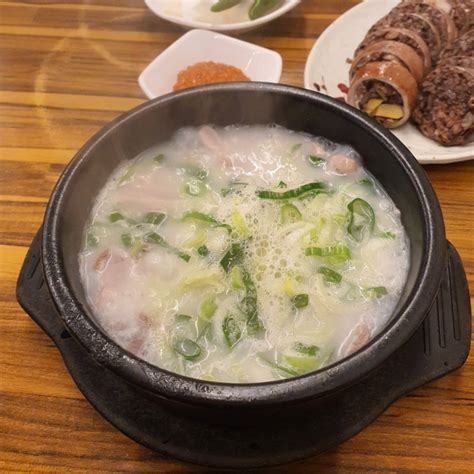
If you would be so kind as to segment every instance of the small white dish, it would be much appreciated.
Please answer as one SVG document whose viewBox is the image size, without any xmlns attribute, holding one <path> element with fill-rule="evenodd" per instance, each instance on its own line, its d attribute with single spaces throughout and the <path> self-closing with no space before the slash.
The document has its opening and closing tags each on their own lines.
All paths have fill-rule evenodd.
<svg viewBox="0 0 474 474">
<path fill-rule="evenodd" d="M 232 32 L 252 30 L 277 18 L 283 15 L 298 5 L 301 0 L 285 0 L 280 7 L 262 17 L 255 20 L 248 19 L 236 22 L 232 20 L 227 21 L 228 18 L 232 18 L 236 8 L 245 9 L 245 14 L 248 10 L 248 5 L 244 4 L 221 13 L 211 13 L 210 8 L 214 2 L 213 0 L 145 0 L 146 5 L 154 14 L 163 19 L 187 28 L 197 28 L 218 31 Z M 202 11 L 209 12 L 209 21 L 201 20 L 196 13 L 197 7 Z M 215 18 L 214 22 L 211 18 Z"/>
<path fill-rule="evenodd" d="M 179 72 L 196 63 L 211 61 L 231 65 L 240 69 L 253 81 L 278 83 L 280 79 L 282 70 L 282 58 L 277 52 L 240 40 L 214 32 L 203 30 L 193 30 L 186 33 L 153 60 L 144 70 L 139 77 L 139 85 L 147 97 L 151 99 L 172 92 L 175 83 Z"/>
<path fill-rule="evenodd" d="M 341 84 L 348 85 L 348 76 L 350 65 L 347 60 L 353 58 L 353 53 L 366 34 L 369 28 L 398 4 L 400 0 L 366 0 L 348 11 L 331 24 L 318 39 L 311 51 L 306 62 L 304 81 L 305 89 L 318 90 L 316 84 L 321 88 L 321 92 L 333 97 L 345 96 L 338 87 Z M 407 123 L 401 127 L 392 131 L 410 150 L 421 164 L 442 164 L 467 160 L 474 158 L 474 145 L 445 147 L 426 137 L 412 123 Z"/>
</svg>

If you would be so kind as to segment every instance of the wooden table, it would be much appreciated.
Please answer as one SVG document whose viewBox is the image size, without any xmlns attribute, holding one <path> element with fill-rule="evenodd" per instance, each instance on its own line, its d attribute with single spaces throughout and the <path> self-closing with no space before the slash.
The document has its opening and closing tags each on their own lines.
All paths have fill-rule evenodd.
<svg viewBox="0 0 474 474">
<path fill-rule="evenodd" d="M 48 338 L 19 307 L 15 298 L 16 277 L 28 246 L 41 221 L 48 197 L 62 169 L 85 140 L 115 116 L 145 100 L 137 84 L 137 76 L 147 63 L 184 32 L 180 29 L 153 16 L 139 0 L 0 1 L 0 471 L 107 471 L 205 472 L 205 469 L 166 459 L 138 445 L 117 431 L 95 412 L 73 383 L 58 352 Z M 368 471 L 413 472 L 474 472 L 474 355 L 462 369 L 399 400 L 368 428 L 340 447 L 318 457 L 276 469 L 270 472 L 364 472 Z M 305 60 L 316 37 L 340 14 L 355 4 L 357 0 L 305 0 L 294 11 L 269 25 L 245 35 L 244 39 L 280 52 L 285 60 L 282 82 L 302 86 Z M 426 168 L 441 201 L 449 238 L 461 253 L 474 294 L 474 174 L 474 161 Z"/>
</svg>

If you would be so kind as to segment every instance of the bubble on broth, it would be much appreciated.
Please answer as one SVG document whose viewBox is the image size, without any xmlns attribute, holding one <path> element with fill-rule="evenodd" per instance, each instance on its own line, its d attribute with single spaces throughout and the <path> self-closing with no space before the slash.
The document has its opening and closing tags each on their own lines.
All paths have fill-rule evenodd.
<svg viewBox="0 0 474 474">
<path fill-rule="evenodd" d="M 156 147 L 117 168 L 98 197 L 84 235 L 84 244 L 80 257 L 82 283 L 94 315 L 106 332 L 123 347 L 159 367 L 195 378 L 236 383 L 261 382 L 294 376 L 323 368 L 363 346 L 388 323 L 406 282 L 409 263 L 409 246 L 398 209 L 373 176 L 362 167 L 362 158 L 350 147 L 271 125 L 215 128 L 217 142 L 210 145 L 201 139 L 200 129 L 181 128 L 170 141 Z M 323 194 L 290 195 L 285 199 L 263 199 L 258 192 L 282 193 L 320 182 L 325 184 Z M 353 161 L 346 173 L 331 166 L 331 158 L 340 154 Z"/>
</svg>

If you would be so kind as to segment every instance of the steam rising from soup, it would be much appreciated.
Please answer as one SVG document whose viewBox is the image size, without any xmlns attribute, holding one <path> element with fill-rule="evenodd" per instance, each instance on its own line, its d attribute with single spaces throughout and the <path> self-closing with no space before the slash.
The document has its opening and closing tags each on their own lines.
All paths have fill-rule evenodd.
<svg viewBox="0 0 474 474">
<path fill-rule="evenodd" d="M 96 320 L 115 341 L 134 354 L 164 369 L 198 379 L 242 383 L 260 382 L 296 376 L 320 369 L 360 349 L 386 325 L 397 303 L 408 275 L 409 245 L 397 208 L 375 179 L 364 170 L 360 157 L 349 147 L 274 126 L 235 126 L 222 129 L 207 127 L 181 129 L 172 139 L 116 169 L 97 199 L 84 238 L 84 246 L 80 256 L 82 282 Z"/>
</svg>

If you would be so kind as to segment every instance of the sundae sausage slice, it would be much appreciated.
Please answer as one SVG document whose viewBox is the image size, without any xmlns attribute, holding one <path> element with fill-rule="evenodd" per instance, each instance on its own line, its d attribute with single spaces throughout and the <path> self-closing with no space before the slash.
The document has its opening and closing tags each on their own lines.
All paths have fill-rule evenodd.
<svg viewBox="0 0 474 474">
<path fill-rule="evenodd" d="M 397 62 L 378 62 L 368 63 L 357 71 L 353 78 L 348 94 L 348 103 L 372 116 L 387 128 L 395 128 L 405 123 L 410 117 L 416 103 L 417 89 L 417 82 L 411 73 L 404 67 Z"/>
<path fill-rule="evenodd" d="M 359 69 L 368 63 L 382 61 L 393 61 L 397 62 L 408 70 L 413 76 L 417 82 L 421 81 L 424 75 L 424 66 L 423 61 L 419 54 L 412 47 L 400 42 L 394 41 L 380 41 L 370 45 L 361 52 L 354 60 L 349 74 L 351 80 Z"/>
</svg>

